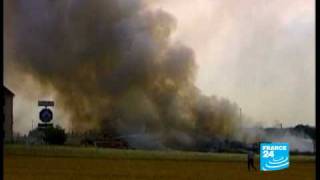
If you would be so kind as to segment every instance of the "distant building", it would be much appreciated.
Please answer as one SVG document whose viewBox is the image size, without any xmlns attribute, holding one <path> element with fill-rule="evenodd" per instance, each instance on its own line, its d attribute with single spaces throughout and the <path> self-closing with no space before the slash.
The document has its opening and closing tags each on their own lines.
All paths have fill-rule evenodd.
<svg viewBox="0 0 320 180">
<path fill-rule="evenodd" d="M 4 129 L 4 140 L 5 142 L 9 142 L 13 140 L 13 103 L 14 93 L 4 86 L 4 108 L 3 106 L 4 114 L 4 123 L 3 125 Z"/>
</svg>

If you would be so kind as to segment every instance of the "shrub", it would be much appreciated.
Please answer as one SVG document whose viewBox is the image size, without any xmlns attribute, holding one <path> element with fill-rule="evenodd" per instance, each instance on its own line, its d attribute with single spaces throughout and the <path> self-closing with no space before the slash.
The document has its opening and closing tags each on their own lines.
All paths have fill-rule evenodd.
<svg viewBox="0 0 320 180">
<path fill-rule="evenodd" d="M 45 133 L 44 140 L 47 144 L 51 144 L 60 145 L 64 144 L 67 138 L 67 136 L 64 129 L 59 126 L 54 126 L 56 127 L 52 127 L 45 129 L 44 130 L 44 135 Z"/>
<path fill-rule="evenodd" d="M 35 143 L 39 143 L 42 144 L 43 142 L 47 144 L 61 145 L 65 143 L 67 138 L 67 134 L 66 134 L 64 129 L 63 128 L 59 126 L 54 126 L 56 127 L 49 127 L 45 129 L 42 129 L 38 128 L 33 130 L 29 132 L 29 139 L 35 139 Z"/>
</svg>

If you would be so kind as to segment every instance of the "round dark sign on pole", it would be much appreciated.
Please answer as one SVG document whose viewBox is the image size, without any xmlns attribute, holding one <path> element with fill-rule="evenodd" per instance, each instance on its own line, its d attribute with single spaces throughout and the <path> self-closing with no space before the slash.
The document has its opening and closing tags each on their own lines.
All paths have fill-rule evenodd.
<svg viewBox="0 0 320 180">
<path fill-rule="evenodd" d="M 51 110 L 47 108 L 45 108 L 41 110 L 39 114 L 39 117 L 42 122 L 46 123 L 50 122 L 53 118 L 53 114 Z"/>
</svg>

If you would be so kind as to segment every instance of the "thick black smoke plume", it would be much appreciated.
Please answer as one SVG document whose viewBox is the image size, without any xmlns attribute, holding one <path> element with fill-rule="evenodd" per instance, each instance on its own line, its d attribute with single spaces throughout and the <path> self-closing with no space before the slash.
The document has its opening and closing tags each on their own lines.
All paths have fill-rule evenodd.
<svg viewBox="0 0 320 180">
<path fill-rule="evenodd" d="M 113 129 L 120 135 L 138 134 L 147 137 L 154 137 L 163 145 L 167 146 L 171 144 L 193 145 L 197 137 L 218 138 L 229 138 L 233 136 L 239 120 L 237 105 L 221 98 L 203 96 L 194 84 L 197 67 L 195 63 L 193 50 L 183 45 L 170 41 L 170 36 L 176 25 L 175 19 L 169 14 L 161 10 L 151 11 L 143 1 L 137 0 L 110 0 L 106 1 L 98 0 L 6 0 L 5 5 L 5 47 L 10 61 L 16 65 L 14 71 L 18 73 L 25 73 L 33 76 L 45 87 L 53 87 L 57 95 L 55 100 L 61 109 L 70 114 L 74 130 L 81 131 L 89 129 Z"/>
</svg>

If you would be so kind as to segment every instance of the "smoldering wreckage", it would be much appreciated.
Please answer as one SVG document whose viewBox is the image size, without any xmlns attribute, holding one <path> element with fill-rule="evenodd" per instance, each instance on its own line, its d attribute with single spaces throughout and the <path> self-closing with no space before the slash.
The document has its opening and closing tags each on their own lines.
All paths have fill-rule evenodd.
<svg viewBox="0 0 320 180">
<path fill-rule="evenodd" d="M 78 1 L 73 0 L 43 1 L 31 0 L 27 1 L 19 0 L 11 0 L 5 2 L 5 35 L 6 59 L 10 59 L 10 63 L 14 64 L 13 72 L 30 75 L 38 81 L 45 90 L 54 91 L 56 101 L 61 109 L 70 115 L 73 131 L 86 137 L 82 142 L 89 145 L 91 141 L 102 142 L 113 142 L 110 146 L 159 149 L 164 148 L 202 150 L 214 149 L 219 150 L 228 149 L 245 149 L 248 144 L 257 140 L 243 137 L 248 137 L 241 127 L 242 120 L 239 116 L 239 106 L 227 99 L 214 96 L 205 96 L 195 85 L 195 78 L 197 70 L 194 53 L 192 49 L 178 42 L 174 42 L 171 37 L 177 23 L 171 15 L 162 10 L 149 8 L 150 2 L 140 0 Z"/>
</svg>

